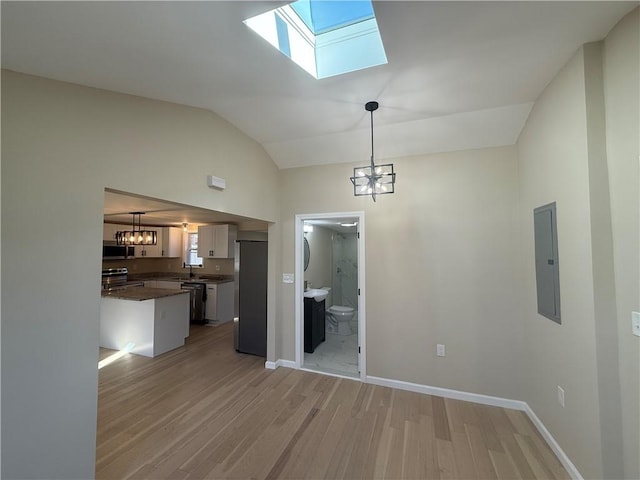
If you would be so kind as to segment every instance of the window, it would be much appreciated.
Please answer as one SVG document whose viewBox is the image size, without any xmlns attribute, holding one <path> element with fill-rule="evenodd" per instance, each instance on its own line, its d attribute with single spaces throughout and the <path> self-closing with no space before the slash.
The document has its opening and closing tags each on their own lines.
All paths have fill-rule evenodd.
<svg viewBox="0 0 640 480">
<path fill-rule="evenodd" d="M 187 233 L 187 243 L 185 264 L 189 266 L 203 266 L 203 259 L 200 257 L 198 257 L 198 232 L 194 233 Z"/>
<path fill-rule="evenodd" d="M 299 0 L 245 20 L 246 25 L 315 78 L 320 79 L 380 65 L 386 64 L 387 60 L 371 0 L 340 1 L 320 0 Z"/>
</svg>

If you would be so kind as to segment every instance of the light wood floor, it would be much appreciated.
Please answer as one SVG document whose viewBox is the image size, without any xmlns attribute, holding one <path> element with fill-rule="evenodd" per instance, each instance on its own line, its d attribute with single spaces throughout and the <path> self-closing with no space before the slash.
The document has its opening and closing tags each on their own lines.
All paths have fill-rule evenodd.
<svg viewBox="0 0 640 480">
<path fill-rule="evenodd" d="M 446 399 L 284 368 L 265 370 L 263 358 L 238 353 L 233 349 L 232 324 L 218 327 L 194 326 L 186 346 L 153 359 L 131 355 L 100 370 L 99 381 L 96 475 L 97 479 L 277 479 L 365 478 L 412 479 L 511 479 L 515 478 L 564 479 L 569 476 L 523 412 Z"/>
</svg>

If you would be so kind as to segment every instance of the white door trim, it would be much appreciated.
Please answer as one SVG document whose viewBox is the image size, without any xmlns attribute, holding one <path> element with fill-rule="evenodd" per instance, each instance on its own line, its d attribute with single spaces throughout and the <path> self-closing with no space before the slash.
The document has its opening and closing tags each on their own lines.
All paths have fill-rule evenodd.
<svg viewBox="0 0 640 480">
<path fill-rule="evenodd" d="M 303 239 L 304 231 L 304 220 L 311 220 L 352 217 L 357 218 L 359 235 L 358 242 L 358 287 L 360 291 L 358 298 L 358 340 L 360 348 L 359 360 L 360 378 L 363 382 L 366 377 L 366 314 L 365 310 L 366 300 L 365 277 L 365 216 L 363 211 L 354 212 L 340 212 L 313 214 L 295 214 L 294 235 L 295 267 L 295 365 L 298 369 L 302 368 L 304 357 L 304 339 L 303 335 L 304 309 L 303 297 L 304 285 Z"/>
</svg>

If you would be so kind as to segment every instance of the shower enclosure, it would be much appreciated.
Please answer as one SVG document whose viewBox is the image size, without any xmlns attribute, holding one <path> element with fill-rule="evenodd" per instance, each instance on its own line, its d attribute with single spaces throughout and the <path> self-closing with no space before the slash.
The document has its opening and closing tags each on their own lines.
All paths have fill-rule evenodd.
<svg viewBox="0 0 640 480">
<path fill-rule="evenodd" d="M 357 311 L 358 305 L 357 291 L 358 285 L 358 270 L 357 235 L 355 232 L 351 233 L 339 233 L 337 232 L 333 234 L 332 245 L 332 292 L 333 304 L 351 307 Z"/>
</svg>

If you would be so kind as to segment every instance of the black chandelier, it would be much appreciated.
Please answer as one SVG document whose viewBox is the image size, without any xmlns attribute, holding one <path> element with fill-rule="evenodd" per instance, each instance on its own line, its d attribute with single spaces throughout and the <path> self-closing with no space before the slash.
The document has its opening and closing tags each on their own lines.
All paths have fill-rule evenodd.
<svg viewBox="0 0 640 480">
<path fill-rule="evenodd" d="M 141 225 L 141 216 L 145 212 L 130 212 L 132 216 L 132 227 L 131 231 L 120 231 L 116 232 L 116 241 L 118 245 L 157 245 L 157 231 L 151 230 L 142 230 Z M 138 225 L 137 230 L 135 225 L 136 215 L 138 218 Z"/>
<path fill-rule="evenodd" d="M 370 165 L 361 167 L 354 168 L 354 174 L 350 179 L 354 187 L 354 195 L 359 196 L 370 195 L 375 203 L 377 195 L 394 193 L 395 176 L 393 164 L 384 164 L 376 165 L 374 162 L 373 121 L 373 112 L 379 108 L 378 102 L 371 101 L 365 104 L 365 110 L 371 113 L 371 154 Z"/>
</svg>

